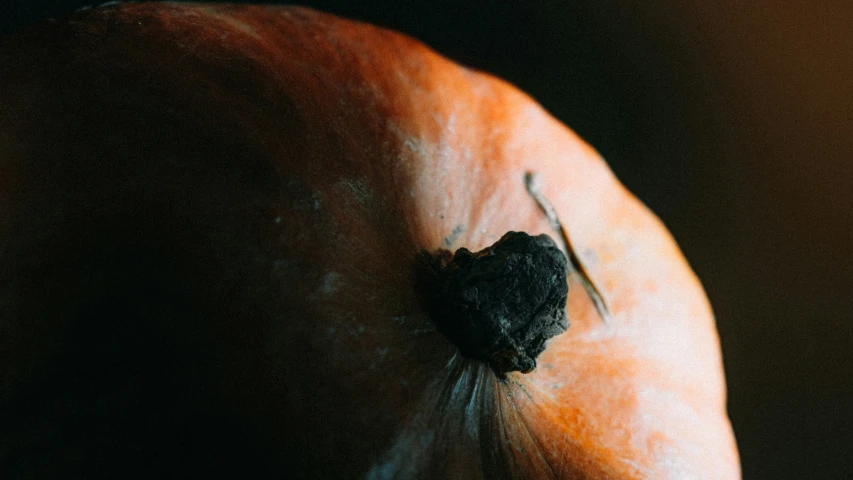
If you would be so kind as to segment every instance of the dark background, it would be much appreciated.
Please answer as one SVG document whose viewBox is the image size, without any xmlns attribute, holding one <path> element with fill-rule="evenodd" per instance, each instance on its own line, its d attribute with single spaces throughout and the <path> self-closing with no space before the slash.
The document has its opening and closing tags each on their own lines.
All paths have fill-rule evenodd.
<svg viewBox="0 0 853 480">
<path fill-rule="evenodd" d="M 461 63 L 497 74 L 528 92 L 601 152 L 621 180 L 666 222 L 704 284 L 717 313 L 729 388 L 729 410 L 739 444 L 745 479 L 853 479 L 853 265 L 846 253 L 853 245 L 853 63 L 853 2 L 846 0 L 821 1 L 761 0 L 678 0 L 378 1 L 301 1 L 301 4 L 407 32 Z M 92 3 L 76 0 L 13 0 L 0 6 L 0 32 Z"/>
</svg>

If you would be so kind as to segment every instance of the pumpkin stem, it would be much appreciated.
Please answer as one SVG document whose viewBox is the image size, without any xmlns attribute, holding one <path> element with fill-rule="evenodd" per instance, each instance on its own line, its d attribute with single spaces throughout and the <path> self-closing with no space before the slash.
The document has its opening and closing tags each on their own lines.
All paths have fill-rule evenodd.
<svg viewBox="0 0 853 480">
<path fill-rule="evenodd" d="M 572 269 L 578 273 L 582 284 L 589 297 L 592 301 L 605 324 L 610 324 L 610 313 L 603 296 L 591 280 L 585 268 L 576 252 L 565 228 L 559 220 L 555 208 L 541 192 L 541 176 L 534 172 L 525 172 L 525 183 L 528 193 L 533 197 L 548 219 L 551 226 L 561 237 Z"/>
<path fill-rule="evenodd" d="M 568 290 L 566 257 L 549 235 L 531 236 L 522 232 L 508 232 L 493 245 L 479 252 L 472 252 L 464 248 L 458 250 L 451 256 L 450 252 L 440 251 L 436 256 L 424 255 L 431 261 L 436 280 L 432 294 L 433 317 L 441 330 L 457 345 L 464 356 L 487 361 L 500 377 L 511 371 L 531 372 L 536 366 L 536 358 L 545 348 L 546 340 L 565 331 L 569 325 L 565 309 Z"/>
</svg>

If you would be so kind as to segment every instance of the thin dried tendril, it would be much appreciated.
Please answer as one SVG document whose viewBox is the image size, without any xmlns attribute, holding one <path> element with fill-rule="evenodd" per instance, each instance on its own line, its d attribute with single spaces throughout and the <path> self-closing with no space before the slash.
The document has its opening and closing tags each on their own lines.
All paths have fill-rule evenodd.
<svg viewBox="0 0 853 480">
<path fill-rule="evenodd" d="M 595 306 L 600 316 L 605 323 L 609 325 L 611 317 L 606 303 L 603 296 L 590 278 L 589 274 L 577 255 L 566 229 L 559 220 L 556 211 L 553 206 L 541 192 L 541 175 L 530 171 L 525 173 L 525 184 L 528 192 L 545 214 L 551 226 L 560 236 L 569 261 L 570 269 L 578 273 L 581 283 Z"/>
</svg>

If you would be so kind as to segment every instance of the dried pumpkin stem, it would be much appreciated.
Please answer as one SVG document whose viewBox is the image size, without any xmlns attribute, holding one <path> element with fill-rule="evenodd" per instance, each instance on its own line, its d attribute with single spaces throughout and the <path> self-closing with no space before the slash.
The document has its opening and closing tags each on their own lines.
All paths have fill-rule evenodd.
<svg viewBox="0 0 853 480">
<path fill-rule="evenodd" d="M 429 289 L 428 302 L 432 317 L 438 326 L 457 346 L 465 357 L 487 361 L 499 377 L 511 371 L 530 372 L 536 367 L 538 355 L 544 350 L 547 340 L 566 331 L 570 323 L 565 312 L 568 289 L 568 261 L 556 242 L 547 235 L 531 236 L 523 232 L 507 232 L 495 244 L 475 253 L 463 247 L 452 254 L 448 251 L 440 251 L 435 255 L 425 253 L 434 281 Z"/>
<path fill-rule="evenodd" d="M 560 236 L 571 267 L 579 276 L 582 284 L 604 322 L 610 324 L 610 313 L 603 296 L 591 280 L 590 277 L 575 250 L 566 229 L 559 220 L 555 208 L 541 192 L 541 175 L 534 172 L 525 172 L 525 184 L 528 192 L 545 214 L 551 226 Z"/>
<path fill-rule="evenodd" d="M 530 172 L 526 176 L 527 190 L 544 212 L 563 243 L 563 249 L 548 235 L 531 236 L 523 232 L 508 232 L 493 245 L 475 253 L 463 247 L 453 253 L 443 249 L 431 254 L 425 251 L 422 258 L 426 260 L 428 282 L 424 284 L 428 309 L 437 325 L 466 357 L 486 361 L 500 378 L 512 371 L 529 372 L 536 368 L 538 354 L 544 352 L 546 341 L 568 329 L 570 323 L 565 311 L 568 288 L 567 275 L 577 272 L 585 289 L 605 322 L 609 321 L 609 312 L 602 296 L 590 279 L 552 205 L 540 192 L 539 177 Z"/>
</svg>

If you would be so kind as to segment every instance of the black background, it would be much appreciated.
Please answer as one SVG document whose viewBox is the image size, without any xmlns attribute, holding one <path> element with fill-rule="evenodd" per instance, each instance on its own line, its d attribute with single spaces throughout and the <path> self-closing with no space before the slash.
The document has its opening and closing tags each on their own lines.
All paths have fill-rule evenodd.
<svg viewBox="0 0 853 480">
<path fill-rule="evenodd" d="M 301 4 L 406 32 L 461 63 L 497 74 L 528 92 L 601 152 L 621 180 L 666 222 L 704 284 L 717 315 L 729 387 L 729 411 L 737 437 L 746 479 L 853 479 L 853 265 L 847 253 L 853 242 L 853 4 L 847 0 L 820 1 L 762 0 L 655 0 L 403 1 L 395 0 L 354 2 L 316 0 Z M 15 0 L 0 7 L 0 30 L 8 31 L 39 19 L 63 14 L 90 3 L 76 0 Z"/>
</svg>

